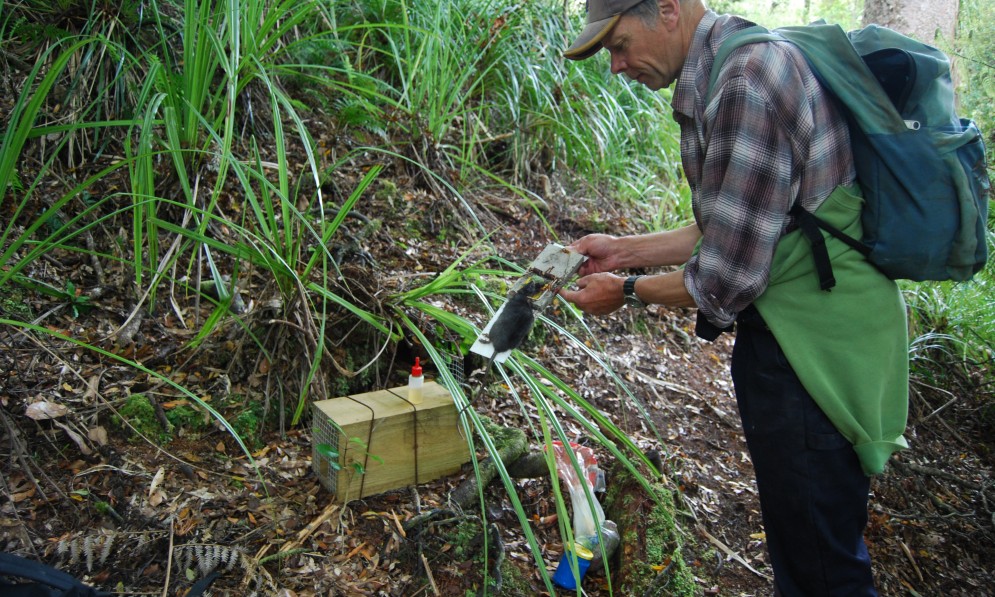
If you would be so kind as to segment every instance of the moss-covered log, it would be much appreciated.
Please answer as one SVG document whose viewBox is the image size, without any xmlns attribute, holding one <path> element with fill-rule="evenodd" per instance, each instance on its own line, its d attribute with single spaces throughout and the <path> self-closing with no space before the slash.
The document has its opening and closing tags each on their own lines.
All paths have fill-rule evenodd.
<svg viewBox="0 0 995 597">
<path fill-rule="evenodd" d="M 623 466 L 616 464 L 609 471 L 604 507 L 607 518 L 616 522 L 620 538 L 619 547 L 609 564 L 614 594 L 650 597 L 661 596 L 691 597 L 696 592 L 693 575 L 682 558 L 683 538 L 675 520 L 675 506 L 673 492 L 660 483 L 652 483 L 652 492 L 648 492 Z"/>
<path fill-rule="evenodd" d="M 528 444 L 525 434 L 522 430 L 496 426 L 485 419 L 485 424 L 488 432 L 497 449 L 500 459 L 506 466 L 519 460 L 527 450 Z M 451 503 L 456 504 L 465 509 L 471 507 L 480 489 L 487 486 L 497 474 L 497 466 L 492 458 L 488 457 L 478 462 L 478 473 L 468 478 L 450 493 L 449 499 Z"/>
</svg>

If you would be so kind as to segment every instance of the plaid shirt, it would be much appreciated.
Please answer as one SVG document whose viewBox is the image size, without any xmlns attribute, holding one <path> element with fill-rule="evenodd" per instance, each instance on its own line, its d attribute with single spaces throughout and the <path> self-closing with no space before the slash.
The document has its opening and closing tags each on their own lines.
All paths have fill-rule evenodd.
<svg viewBox="0 0 995 597">
<path fill-rule="evenodd" d="M 703 235 L 698 251 L 685 266 L 685 285 L 708 321 L 722 328 L 732 324 L 738 313 L 766 291 L 772 258 L 780 237 L 794 227 L 788 212 L 796 201 L 813 212 L 838 184 L 852 184 L 855 178 L 847 125 L 828 95 L 823 91 L 800 52 L 789 43 L 756 43 L 735 50 L 723 65 L 709 105 L 703 104 L 714 59 L 721 42 L 734 32 L 752 25 L 749 21 L 708 11 L 698 26 L 673 95 L 674 118 L 680 125 L 683 168 L 691 190 L 694 215 Z"/>
</svg>

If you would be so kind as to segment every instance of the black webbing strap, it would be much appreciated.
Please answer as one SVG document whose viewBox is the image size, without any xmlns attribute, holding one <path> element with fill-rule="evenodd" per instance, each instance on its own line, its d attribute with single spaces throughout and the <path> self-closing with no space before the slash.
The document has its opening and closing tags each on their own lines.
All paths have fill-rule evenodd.
<svg viewBox="0 0 995 597">
<path fill-rule="evenodd" d="M 861 253 L 866 257 L 870 255 L 871 251 L 871 247 L 864 243 L 848 235 L 842 231 L 814 215 L 806 211 L 805 213 L 823 230 L 828 232 L 854 249 Z"/>
<path fill-rule="evenodd" d="M 55 596 L 90 597 L 103 597 L 111 595 L 88 586 L 69 574 L 40 562 L 24 558 L 4 552 L 0 552 L 0 576 L 4 576 L 19 579 L 27 579 L 41 584 L 22 584 L 10 585 L 0 580 L 0 594 L 14 596 Z"/>
<path fill-rule="evenodd" d="M 824 237 L 820 229 L 820 221 L 814 216 L 796 203 L 791 209 L 789 213 L 794 216 L 801 231 L 809 241 L 812 249 L 815 266 L 819 279 L 821 290 L 830 291 L 836 284 Z"/>
<path fill-rule="evenodd" d="M 710 342 L 715 341 L 723 332 L 732 331 L 733 326 L 721 328 L 709 322 L 702 312 L 698 309 L 696 318 L 695 331 L 696 336 Z"/>
</svg>

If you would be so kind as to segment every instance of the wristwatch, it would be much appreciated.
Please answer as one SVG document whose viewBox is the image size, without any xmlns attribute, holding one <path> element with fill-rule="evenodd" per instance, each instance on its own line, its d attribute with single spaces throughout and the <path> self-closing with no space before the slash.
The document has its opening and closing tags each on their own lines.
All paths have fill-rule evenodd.
<svg viewBox="0 0 995 597">
<path fill-rule="evenodd" d="M 636 308 L 641 308 L 646 307 L 646 303 L 637 296 L 635 289 L 635 282 L 643 276 L 635 275 L 627 278 L 623 285 L 624 301 L 625 305 Z"/>
</svg>

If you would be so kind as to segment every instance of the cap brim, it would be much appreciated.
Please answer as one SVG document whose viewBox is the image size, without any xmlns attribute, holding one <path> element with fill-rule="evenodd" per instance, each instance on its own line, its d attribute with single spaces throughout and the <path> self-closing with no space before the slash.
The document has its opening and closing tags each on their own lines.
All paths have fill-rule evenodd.
<svg viewBox="0 0 995 597">
<path fill-rule="evenodd" d="M 582 60 L 591 57 L 602 48 L 602 40 L 619 19 L 621 15 L 615 15 L 604 19 L 586 24 L 587 25 L 575 41 L 564 53 L 564 57 L 574 60 Z"/>
</svg>

